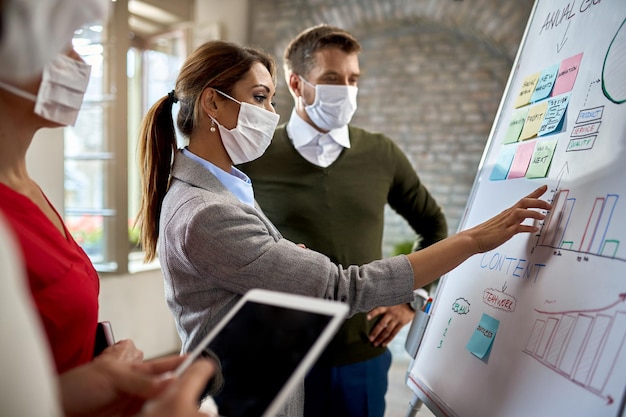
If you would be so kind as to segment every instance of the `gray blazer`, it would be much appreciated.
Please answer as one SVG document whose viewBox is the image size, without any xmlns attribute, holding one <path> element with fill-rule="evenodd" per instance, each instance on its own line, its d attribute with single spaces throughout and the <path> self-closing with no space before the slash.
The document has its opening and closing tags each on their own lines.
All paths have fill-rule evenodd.
<svg viewBox="0 0 626 417">
<path fill-rule="evenodd" d="M 407 258 L 403 255 L 377 261 L 361 266 L 344 266 L 333 264 L 325 255 L 300 247 L 284 238 L 262 212 L 258 206 L 254 208 L 242 203 L 209 171 L 180 152 L 175 155 L 171 184 L 162 204 L 158 245 L 158 253 L 165 279 L 165 293 L 168 305 L 174 316 L 184 352 L 192 350 L 210 330 L 249 289 L 260 288 L 338 300 L 349 304 L 351 314 L 369 311 L 378 306 L 403 304 L 413 300 L 413 271 Z M 301 403 L 299 412 L 288 412 L 290 416 L 302 415 Z M 358 230 L 353 237 L 358 240 Z"/>
</svg>

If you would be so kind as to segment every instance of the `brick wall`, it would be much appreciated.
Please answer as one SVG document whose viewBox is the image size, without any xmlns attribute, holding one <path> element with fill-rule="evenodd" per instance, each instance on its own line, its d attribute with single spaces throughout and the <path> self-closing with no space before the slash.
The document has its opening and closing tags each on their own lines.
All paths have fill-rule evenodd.
<svg viewBox="0 0 626 417">
<path fill-rule="evenodd" d="M 416 169 L 420 177 L 439 201 L 448 219 L 450 234 L 457 230 L 508 76 L 532 6 L 532 0 L 489 0 L 255 0 L 250 3 L 250 44 L 261 47 L 275 56 L 280 68 L 276 103 L 282 122 L 288 118 L 292 108 L 292 99 L 285 85 L 282 69 L 282 54 L 288 41 L 306 27 L 321 23 L 329 23 L 350 31 L 359 39 L 363 48 L 360 57 L 362 76 L 359 84 L 358 109 L 352 123 L 369 130 L 382 132 L 396 140 Z M 384 252 L 387 256 L 395 243 L 414 238 L 414 233 L 402 218 L 388 209 L 385 232 Z"/>
</svg>

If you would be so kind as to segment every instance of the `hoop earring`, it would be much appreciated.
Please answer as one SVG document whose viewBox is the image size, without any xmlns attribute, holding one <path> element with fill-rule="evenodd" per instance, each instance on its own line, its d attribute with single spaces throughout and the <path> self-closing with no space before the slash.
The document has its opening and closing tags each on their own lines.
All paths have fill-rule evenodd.
<svg viewBox="0 0 626 417">
<path fill-rule="evenodd" d="M 209 130 L 211 131 L 209 132 L 214 132 L 216 131 L 215 122 L 212 118 L 211 121 L 211 126 Z"/>
</svg>

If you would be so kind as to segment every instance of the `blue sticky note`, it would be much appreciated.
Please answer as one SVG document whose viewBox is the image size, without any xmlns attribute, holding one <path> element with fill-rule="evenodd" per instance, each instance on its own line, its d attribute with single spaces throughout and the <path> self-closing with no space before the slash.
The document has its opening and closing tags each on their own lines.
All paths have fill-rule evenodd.
<svg viewBox="0 0 626 417">
<path fill-rule="evenodd" d="M 505 180 L 506 179 L 512 162 L 516 152 L 516 145 L 506 145 L 501 148 L 498 158 L 492 171 L 490 177 L 491 181 Z"/>
<path fill-rule="evenodd" d="M 544 99 L 548 97 L 552 91 L 557 75 L 559 67 L 559 64 L 555 64 L 543 70 L 540 75 L 536 86 L 532 96 L 530 100 L 533 103 Z"/>
<path fill-rule="evenodd" d="M 479 323 L 466 346 L 469 351 L 482 360 L 489 352 L 496 335 L 499 325 L 499 321 L 496 319 L 484 313 L 483 314 Z"/>
<path fill-rule="evenodd" d="M 542 136 L 554 132 L 558 132 L 562 130 L 563 126 L 563 117 L 569 104 L 570 92 L 557 97 L 552 98 L 548 100 L 548 106 L 543 120 L 538 132 L 538 136 Z"/>
</svg>

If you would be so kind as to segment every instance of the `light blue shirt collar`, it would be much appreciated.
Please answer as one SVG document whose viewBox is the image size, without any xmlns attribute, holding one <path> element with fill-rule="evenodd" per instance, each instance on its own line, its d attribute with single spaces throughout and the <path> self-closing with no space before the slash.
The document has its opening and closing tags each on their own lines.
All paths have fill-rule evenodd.
<svg viewBox="0 0 626 417">
<path fill-rule="evenodd" d="M 230 167 L 232 172 L 228 173 L 206 160 L 194 154 L 185 147 L 182 151 L 185 156 L 197 162 L 216 176 L 221 183 L 241 202 L 255 208 L 254 199 L 254 195 L 251 181 L 248 176 L 241 171 L 234 167 Z"/>
</svg>

